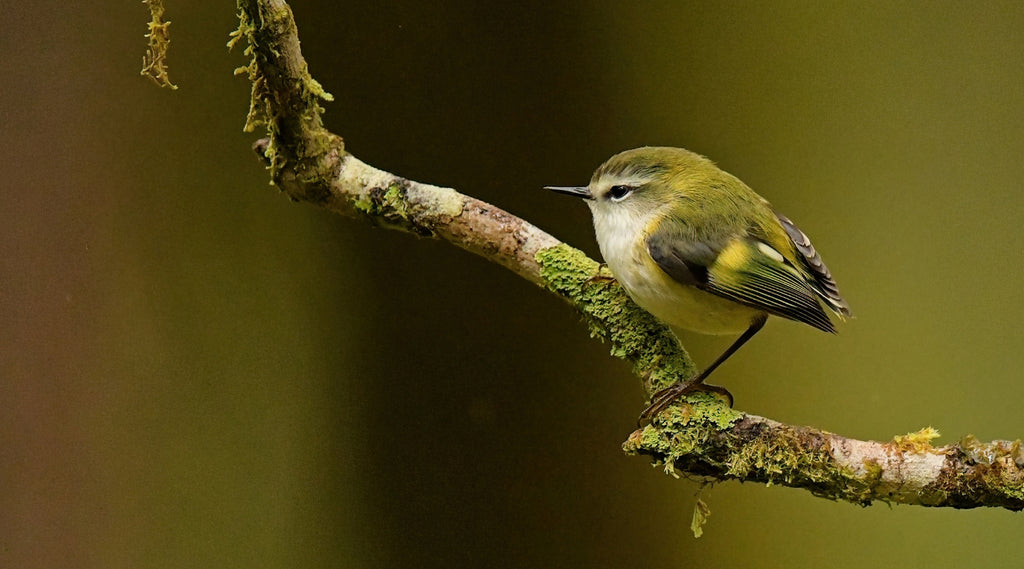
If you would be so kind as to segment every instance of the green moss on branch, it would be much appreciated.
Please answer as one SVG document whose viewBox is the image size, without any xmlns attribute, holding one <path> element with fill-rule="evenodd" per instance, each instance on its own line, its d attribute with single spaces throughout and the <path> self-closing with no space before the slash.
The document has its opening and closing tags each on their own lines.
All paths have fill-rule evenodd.
<svg viewBox="0 0 1024 569">
<path fill-rule="evenodd" d="M 609 341 L 612 355 L 630 361 L 634 366 L 634 372 L 645 380 L 645 387 L 650 393 L 697 374 L 696 367 L 673 334 L 662 324 L 632 301 L 606 268 L 586 256 L 583 252 L 564 244 L 540 250 L 535 257 L 540 266 L 540 273 L 545 287 L 568 300 L 582 315 L 592 336 Z"/>
<path fill-rule="evenodd" d="M 249 111 L 243 131 L 250 132 L 264 125 L 270 142 L 262 149 L 268 162 L 272 180 L 295 199 L 324 203 L 328 197 L 327 188 L 338 172 L 338 161 L 344 154 L 344 143 L 340 137 L 329 132 L 323 126 L 321 116 L 324 111 L 320 101 L 332 101 L 333 97 L 311 76 L 300 50 L 296 26 L 290 7 L 285 2 L 260 2 L 253 0 L 238 0 L 239 27 L 230 35 L 228 47 L 232 48 L 243 40 L 247 43 L 243 54 L 250 57 L 249 65 L 236 69 L 235 73 L 247 75 L 252 85 Z"/>
</svg>

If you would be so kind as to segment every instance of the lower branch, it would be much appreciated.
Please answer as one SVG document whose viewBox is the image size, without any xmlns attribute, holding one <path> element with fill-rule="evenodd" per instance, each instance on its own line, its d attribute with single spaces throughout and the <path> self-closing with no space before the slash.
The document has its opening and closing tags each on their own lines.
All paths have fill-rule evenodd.
<svg viewBox="0 0 1024 569">
<path fill-rule="evenodd" d="M 494 206 L 450 189 L 414 182 L 369 166 L 346 152 L 342 140 L 322 127 L 318 100 L 329 98 L 307 72 L 290 9 L 283 0 L 239 0 L 241 22 L 233 43 L 245 39 L 253 61 L 245 69 L 253 84 L 252 116 L 267 125 L 269 136 L 254 147 L 270 165 L 272 181 L 295 200 L 307 201 L 344 215 L 361 217 L 377 225 L 444 240 L 501 265 L 567 300 L 582 316 L 593 336 L 609 341 L 613 355 L 630 361 L 648 393 L 694 374 L 696 369 L 671 332 L 631 301 L 623 290 L 597 262 L 525 221 Z M 1024 510 L 1024 464 L 1019 441 L 982 443 L 970 438 L 946 447 L 931 447 L 934 430 L 898 437 L 887 443 L 855 440 L 807 427 L 795 427 L 731 409 L 715 398 L 699 392 L 663 411 L 651 425 L 633 433 L 623 447 L 627 452 L 650 455 L 668 470 L 721 480 L 735 479 L 806 488 L 816 495 L 866 505 L 874 501 L 963 508 L 993 506 Z"/>
<path fill-rule="evenodd" d="M 929 428 L 885 442 L 859 441 L 809 427 L 799 427 L 736 411 L 727 414 L 718 400 L 703 394 L 691 397 L 687 406 L 671 408 L 662 413 L 656 425 L 635 431 L 622 447 L 629 453 L 649 455 L 664 465 L 667 473 L 679 471 L 718 480 L 735 479 L 804 488 L 818 496 L 868 505 L 877 500 L 889 503 L 966 508 L 993 506 L 1019 511 L 1024 508 L 1024 457 L 1019 440 L 982 443 L 969 436 L 955 444 L 939 447 L 930 445 L 939 432 Z"/>
</svg>

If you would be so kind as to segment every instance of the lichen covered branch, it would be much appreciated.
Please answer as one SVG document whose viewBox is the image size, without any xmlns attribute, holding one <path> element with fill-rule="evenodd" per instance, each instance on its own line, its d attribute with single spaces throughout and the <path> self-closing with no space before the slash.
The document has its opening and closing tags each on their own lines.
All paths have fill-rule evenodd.
<svg viewBox="0 0 1024 569">
<path fill-rule="evenodd" d="M 670 408 L 661 414 L 657 425 L 635 431 L 624 444 L 624 451 L 651 456 L 673 474 L 676 470 L 721 480 L 733 479 L 804 488 L 819 496 L 866 505 L 876 501 L 939 507 L 970 508 L 988 506 L 1019 510 L 1024 509 L 1024 458 L 1019 440 L 982 443 L 969 436 L 952 445 L 933 447 L 931 442 L 939 433 L 930 428 L 882 442 L 856 440 L 808 427 L 797 427 L 749 414 L 724 412 L 718 402 L 705 395 L 691 397 L 689 406 Z"/>
<path fill-rule="evenodd" d="M 236 74 L 246 74 L 252 84 L 250 107 L 244 130 L 250 133 L 260 126 L 266 126 L 270 142 L 262 147 L 263 155 L 269 162 L 272 180 L 296 198 L 314 201 L 324 199 L 326 190 L 323 181 L 337 171 L 337 160 L 344 152 L 343 140 L 323 127 L 321 102 L 334 100 L 309 73 L 300 48 L 296 25 L 290 7 L 282 0 L 238 0 L 239 27 L 230 35 L 229 49 L 244 40 L 247 45 L 244 53 L 251 58 L 247 66 L 236 69 Z"/>
<path fill-rule="evenodd" d="M 341 139 L 322 127 L 320 101 L 331 99 L 308 73 L 290 10 L 284 0 L 239 0 L 240 25 L 230 44 L 246 39 L 251 62 L 241 70 L 253 83 L 248 129 L 265 124 L 269 136 L 253 146 L 269 165 L 272 181 L 295 200 L 308 201 L 343 215 L 361 217 L 377 225 L 444 240 L 499 264 L 565 299 L 580 312 L 592 335 L 608 341 L 613 355 L 630 361 L 648 393 L 694 374 L 693 363 L 664 326 L 634 304 L 596 261 L 510 213 L 454 190 L 411 181 L 369 166 L 346 152 Z M 627 452 L 651 456 L 669 471 L 721 480 L 737 479 L 804 488 L 819 496 L 861 504 L 875 501 L 961 508 L 993 506 L 1024 510 L 1024 463 L 1019 442 L 981 443 L 970 438 L 945 447 L 930 446 L 935 432 L 927 430 L 884 443 L 855 440 L 807 427 L 795 427 L 731 409 L 710 395 L 697 393 L 662 413 L 652 424 L 634 432 L 623 446 Z"/>
</svg>

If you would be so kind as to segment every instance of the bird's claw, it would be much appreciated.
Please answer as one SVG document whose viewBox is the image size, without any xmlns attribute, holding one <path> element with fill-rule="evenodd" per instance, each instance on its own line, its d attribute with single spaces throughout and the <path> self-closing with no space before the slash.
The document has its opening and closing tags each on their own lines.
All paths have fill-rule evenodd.
<svg viewBox="0 0 1024 569">
<path fill-rule="evenodd" d="M 659 414 L 677 399 L 695 391 L 702 391 L 717 394 L 725 397 L 730 408 L 734 405 L 734 399 L 731 393 L 723 387 L 704 383 L 700 381 L 691 381 L 687 382 L 678 382 L 655 393 L 651 399 L 651 403 L 641 414 L 638 419 L 638 427 L 648 424 Z"/>
</svg>

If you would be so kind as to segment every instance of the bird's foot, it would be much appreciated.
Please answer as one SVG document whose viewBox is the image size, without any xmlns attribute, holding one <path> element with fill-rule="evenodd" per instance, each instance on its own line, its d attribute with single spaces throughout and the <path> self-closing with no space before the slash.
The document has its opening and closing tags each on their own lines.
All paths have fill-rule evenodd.
<svg viewBox="0 0 1024 569">
<path fill-rule="evenodd" d="M 650 405 L 643 411 L 638 419 L 638 427 L 648 423 L 677 399 L 695 391 L 702 391 L 723 396 L 731 409 L 734 401 L 732 394 L 724 387 L 706 384 L 701 381 L 678 382 L 659 391 L 652 396 Z"/>
<path fill-rule="evenodd" d="M 608 284 L 616 282 L 616 278 L 609 273 L 605 273 L 607 270 L 607 263 L 601 263 L 598 268 L 597 274 L 593 275 L 585 281 L 582 286 L 585 287 L 598 283 Z"/>
</svg>

